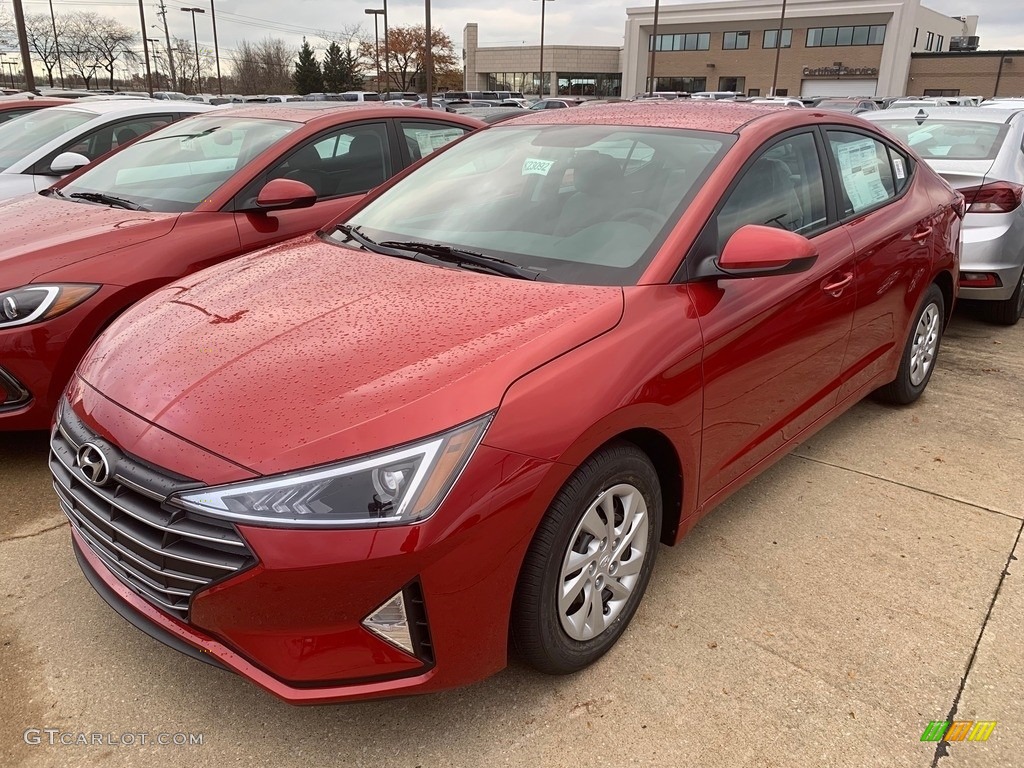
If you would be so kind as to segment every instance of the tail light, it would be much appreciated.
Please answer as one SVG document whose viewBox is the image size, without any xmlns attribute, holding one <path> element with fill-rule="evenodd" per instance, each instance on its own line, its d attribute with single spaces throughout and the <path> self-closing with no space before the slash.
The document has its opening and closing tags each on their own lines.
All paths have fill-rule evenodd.
<svg viewBox="0 0 1024 768">
<path fill-rule="evenodd" d="M 1015 183 L 1003 181 L 998 181 L 979 186 L 960 190 L 965 197 L 971 201 L 967 208 L 967 213 L 1004 213 L 1013 211 L 1021 205 L 1024 187 Z"/>
<path fill-rule="evenodd" d="M 962 287 L 979 288 L 1001 287 L 1002 283 L 998 275 L 993 273 L 960 272 L 959 282 Z"/>
</svg>

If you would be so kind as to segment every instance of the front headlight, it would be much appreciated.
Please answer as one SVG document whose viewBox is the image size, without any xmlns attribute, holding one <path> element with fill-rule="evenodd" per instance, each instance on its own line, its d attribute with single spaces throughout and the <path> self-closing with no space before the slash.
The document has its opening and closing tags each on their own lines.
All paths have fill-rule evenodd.
<svg viewBox="0 0 1024 768">
<path fill-rule="evenodd" d="M 370 527 L 408 523 L 426 518 L 437 509 L 474 452 L 491 420 L 491 413 L 449 431 L 406 446 L 328 466 L 223 486 L 182 492 L 172 497 L 170 503 L 205 514 L 246 524 L 285 527 Z"/>
<path fill-rule="evenodd" d="M 25 325 L 55 317 L 67 311 L 89 298 L 99 289 L 99 285 L 63 284 L 29 285 L 6 291 L 0 292 L 0 329 Z"/>
</svg>

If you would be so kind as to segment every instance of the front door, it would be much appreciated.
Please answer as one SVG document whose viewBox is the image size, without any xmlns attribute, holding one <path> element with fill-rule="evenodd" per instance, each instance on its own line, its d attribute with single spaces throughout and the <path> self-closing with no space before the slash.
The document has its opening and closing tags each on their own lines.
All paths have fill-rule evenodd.
<svg viewBox="0 0 1024 768">
<path fill-rule="evenodd" d="M 855 305 L 853 243 L 845 227 L 837 226 L 830 214 L 824 148 L 817 132 L 811 129 L 784 136 L 761 152 L 746 168 L 708 226 L 715 227 L 719 254 L 735 231 L 747 224 L 777 226 L 809 237 L 819 256 L 810 270 L 799 274 L 693 282 L 689 286 L 704 338 L 704 408 L 699 503 L 707 503 L 835 406 Z"/>
</svg>

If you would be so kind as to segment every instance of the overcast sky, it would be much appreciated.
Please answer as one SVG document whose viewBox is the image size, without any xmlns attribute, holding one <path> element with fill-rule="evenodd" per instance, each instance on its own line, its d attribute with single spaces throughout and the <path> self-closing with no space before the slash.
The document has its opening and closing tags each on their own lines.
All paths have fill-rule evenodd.
<svg viewBox="0 0 1024 768">
<path fill-rule="evenodd" d="M 230 57 L 230 52 L 242 39 L 258 39 L 268 35 L 281 38 L 298 47 L 304 34 L 312 38 L 320 32 L 362 23 L 364 34 L 373 39 L 373 18 L 364 14 L 364 8 L 379 7 L 380 0 L 216 0 L 218 33 L 222 56 Z M 451 37 L 457 49 L 461 49 L 462 31 L 466 22 L 478 22 L 481 44 L 511 45 L 539 43 L 540 0 L 432 0 L 433 25 L 442 27 Z M 545 39 L 548 44 L 622 45 L 626 7 L 644 4 L 641 0 L 554 0 L 547 5 Z M 979 33 L 983 48 L 1024 48 L 1024 0 L 925 0 L 923 5 L 948 15 L 980 15 Z M 137 0 L 112 0 L 106 3 L 84 0 L 53 0 L 57 14 L 79 9 L 114 15 L 135 29 L 139 24 Z M 424 16 L 424 0 L 388 0 L 389 19 L 392 25 L 422 24 Z M 167 3 L 171 35 L 192 39 L 191 16 L 179 9 L 187 5 L 209 8 L 209 0 Z M 213 45 L 209 13 L 197 17 L 200 44 Z M 23 0 L 27 14 L 48 11 L 47 0 Z M 144 0 L 148 24 L 157 24 L 156 2 Z M 162 37 L 162 29 L 149 29 L 151 37 Z M 9 9 L 11 0 L 0 0 Z"/>
</svg>

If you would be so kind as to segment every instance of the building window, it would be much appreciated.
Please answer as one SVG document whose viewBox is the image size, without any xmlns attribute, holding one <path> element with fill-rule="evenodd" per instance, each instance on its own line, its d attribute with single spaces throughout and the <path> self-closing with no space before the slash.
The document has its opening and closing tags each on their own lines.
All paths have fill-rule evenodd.
<svg viewBox="0 0 1024 768">
<path fill-rule="evenodd" d="M 750 97 L 757 97 L 761 96 L 759 88 L 752 88 L 748 89 L 747 96 Z"/>
<path fill-rule="evenodd" d="M 775 90 L 775 96 L 782 97 L 788 97 L 788 89 L 784 88 L 780 88 Z"/>
<path fill-rule="evenodd" d="M 657 77 L 655 81 L 653 90 L 648 83 L 649 90 L 664 92 L 676 92 L 691 93 L 705 91 L 707 88 L 707 82 L 706 77 Z"/>
<path fill-rule="evenodd" d="M 960 89 L 925 89 L 923 95 L 926 97 L 955 97 L 960 95 Z"/>
<path fill-rule="evenodd" d="M 806 39 L 806 47 L 838 47 L 868 45 L 883 45 L 885 36 L 886 25 L 864 25 L 856 26 L 808 28 Z"/>
<path fill-rule="evenodd" d="M 763 41 L 763 48 L 769 49 L 773 49 L 777 47 L 778 29 L 764 30 Z M 792 43 L 792 29 L 782 29 L 782 48 L 790 48 Z"/>
<path fill-rule="evenodd" d="M 933 32 L 928 32 L 926 37 L 926 41 L 925 48 L 928 52 L 933 50 L 934 38 L 935 36 Z"/>
<path fill-rule="evenodd" d="M 718 91 L 727 91 L 741 93 L 745 90 L 745 77 L 720 77 Z"/>
<path fill-rule="evenodd" d="M 936 51 L 942 51 L 944 42 L 944 35 L 938 35 L 937 40 Z"/>
<path fill-rule="evenodd" d="M 659 51 L 684 51 L 709 50 L 710 44 L 710 33 L 688 33 L 686 34 L 674 34 L 658 35 L 650 38 L 649 50 L 653 49 Z"/>
<path fill-rule="evenodd" d="M 740 50 L 749 48 L 749 31 L 741 31 L 739 32 L 725 32 L 723 36 L 723 50 Z"/>
</svg>

